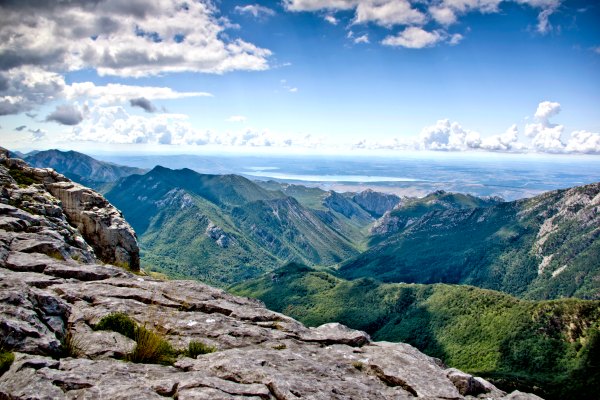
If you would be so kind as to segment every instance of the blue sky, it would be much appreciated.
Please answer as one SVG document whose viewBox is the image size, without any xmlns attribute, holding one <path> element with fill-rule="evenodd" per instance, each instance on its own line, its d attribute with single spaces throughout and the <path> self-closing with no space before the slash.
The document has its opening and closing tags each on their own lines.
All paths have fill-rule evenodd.
<svg viewBox="0 0 600 400">
<path fill-rule="evenodd" d="M 600 154 L 600 5 L 589 1 L 533 0 L 351 0 L 221 1 L 217 2 L 161 0 L 156 2 L 103 0 L 94 5 L 78 0 L 41 9 L 37 1 L 6 2 L 0 6 L 0 133 L 3 146 L 24 150 L 52 147 L 110 151 L 207 152 L 216 151 L 325 152 L 478 151 Z"/>
</svg>

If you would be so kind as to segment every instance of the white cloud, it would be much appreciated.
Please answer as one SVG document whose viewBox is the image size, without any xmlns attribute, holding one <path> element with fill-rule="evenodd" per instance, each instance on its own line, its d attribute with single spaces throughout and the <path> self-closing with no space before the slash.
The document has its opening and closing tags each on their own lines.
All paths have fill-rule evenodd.
<svg viewBox="0 0 600 400">
<path fill-rule="evenodd" d="M 426 20 L 426 15 L 411 6 L 410 2 L 406 0 L 374 0 L 370 1 L 362 1 L 357 5 L 355 13 L 354 23 L 364 23 L 373 22 L 379 25 L 389 27 L 396 25 L 423 24 Z"/>
<path fill-rule="evenodd" d="M 568 152 L 572 152 L 592 154 L 600 154 L 600 133 L 594 133 L 583 130 L 572 132 L 569 140 L 567 143 L 565 150 Z"/>
<path fill-rule="evenodd" d="M 562 0 L 513 0 L 518 3 L 541 9 L 538 15 L 538 23 L 536 29 L 539 33 L 544 34 L 550 32 L 553 28 L 548 18 L 561 6 Z"/>
<path fill-rule="evenodd" d="M 369 39 L 368 34 L 364 34 L 355 38 L 354 39 L 354 43 L 359 44 L 361 43 L 366 44 L 370 43 Z"/>
<path fill-rule="evenodd" d="M 241 6 L 236 6 L 234 9 L 237 13 L 242 14 L 249 14 L 257 18 L 273 16 L 276 14 L 275 11 L 267 7 L 256 4 L 251 5 Z"/>
<path fill-rule="evenodd" d="M 222 34 L 229 21 L 216 17 L 217 9 L 208 1 L 187 2 L 184 7 L 179 1 L 171 0 L 125 3 L 115 0 L 99 0 L 93 3 L 83 1 L 55 2 L 36 7 L 34 12 L 28 1 L 4 3 L 0 15 L 0 52 L 2 56 L 4 70 L 25 65 L 36 65 L 55 71 L 66 71 L 92 68 L 102 75 L 133 76 L 137 77 L 169 72 L 180 72 L 184 71 L 218 73 L 236 70 L 262 70 L 268 68 L 269 50 L 259 48 L 240 39 L 224 40 Z"/>
<path fill-rule="evenodd" d="M 337 25 L 339 22 L 339 21 L 334 15 L 328 14 L 323 17 L 325 21 L 333 25 Z"/>
<path fill-rule="evenodd" d="M 552 124 L 549 119 L 558 114 L 561 110 L 560 104 L 556 102 L 542 101 L 538 106 L 534 116 L 539 122 L 525 125 L 525 134 L 532 139 L 532 146 L 537 150 L 542 152 L 559 153 L 565 151 L 565 146 L 561 139 L 562 134 L 564 130 L 564 126 L 560 125 Z"/>
<path fill-rule="evenodd" d="M 457 17 L 454 11 L 449 7 L 431 6 L 428 10 L 434 20 L 440 24 L 446 26 L 453 24 L 457 21 Z"/>
<path fill-rule="evenodd" d="M 283 3 L 286 9 L 292 11 L 317 11 L 326 9 L 331 10 L 346 10 L 353 9 L 361 0 L 284 0 Z"/>
<path fill-rule="evenodd" d="M 459 44 L 464 38 L 464 36 L 458 33 L 451 35 L 448 41 L 449 45 L 453 46 Z"/>
<path fill-rule="evenodd" d="M 549 124 L 549 118 L 550 118 L 556 115 L 561 112 L 561 108 L 560 103 L 547 101 L 544 101 L 539 104 L 535 113 L 534 117 L 546 124 Z"/>
<path fill-rule="evenodd" d="M 229 122 L 244 122 L 248 119 L 244 116 L 240 115 L 232 115 L 234 116 L 230 116 L 227 120 Z"/>
<path fill-rule="evenodd" d="M 131 144 L 140 143 L 158 145 L 207 145 L 249 147 L 271 146 L 278 147 L 305 147 L 316 148 L 324 143 L 322 139 L 310 136 L 284 135 L 277 134 L 268 130 L 261 130 L 246 128 L 236 131 L 219 133 L 209 130 L 202 130 L 194 128 L 186 115 L 176 114 L 152 114 L 138 115 L 130 114 L 123 106 L 109 106 L 105 107 L 95 106 L 90 109 L 87 117 L 77 126 L 73 127 L 68 136 L 68 140 L 79 141 L 86 141 L 115 144 Z M 243 116 L 232 116 L 229 120 L 243 121 Z"/>
<path fill-rule="evenodd" d="M 480 148 L 491 151 L 501 151 L 522 150 L 524 149 L 524 145 L 518 142 L 518 128 L 516 124 L 514 124 L 507 129 L 505 133 L 488 137 L 482 138 Z"/>
<path fill-rule="evenodd" d="M 89 82 L 66 85 L 62 73 L 90 68 L 101 75 L 112 75 L 124 77 L 138 77 L 175 72 L 198 72 L 219 74 L 236 70 L 263 70 L 269 68 L 270 51 L 226 34 L 225 30 L 232 26 L 228 20 L 218 15 L 219 11 L 211 0 L 202 0 L 183 3 L 177 0 L 164 0 L 149 2 L 138 0 L 125 1 L 115 0 L 45 2 L 23 0 L 16 2 L 1 2 L 0 7 L 0 115 L 15 114 L 31 110 L 43 104 L 62 98 L 72 99 L 88 95 L 94 97 L 100 104 L 112 104 L 138 98 L 176 98 L 209 95 L 205 93 L 178 93 L 166 88 L 150 88 L 113 84 L 98 87 Z"/>
<path fill-rule="evenodd" d="M 420 49 L 425 47 L 429 47 L 434 45 L 443 39 L 441 34 L 436 31 L 430 32 L 424 30 L 418 27 L 408 27 L 396 36 L 387 36 L 381 43 L 388 46 L 399 46 L 414 49 Z"/>
<path fill-rule="evenodd" d="M 424 128 L 419 136 L 420 145 L 423 149 L 432 150 L 439 150 L 454 151 L 480 148 L 481 140 L 479 133 L 472 131 L 463 129 L 459 123 L 455 122 L 451 122 L 447 119 L 437 121 L 435 125 Z"/>
</svg>

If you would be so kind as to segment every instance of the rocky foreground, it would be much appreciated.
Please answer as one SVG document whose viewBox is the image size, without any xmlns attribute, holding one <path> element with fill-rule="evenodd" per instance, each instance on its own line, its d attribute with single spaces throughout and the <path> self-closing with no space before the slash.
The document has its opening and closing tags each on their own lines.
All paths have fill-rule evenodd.
<svg viewBox="0 0 600 400">
<path fill-rule="evenodd" d="M 399 343 L 371 342 L 367 334 L 333 323 L 310 329 L 287 316 L 267 310 L 259 301 L 232 296 L 223 291 L 193 281 L 161 281 L 136 272 L 139 267 L 139 255 L 134 233 L 118 211 L 98 194 L 71 181 L 51 170 L 32 168 L 1 150 L 0 158 L 0 348 L 15 355 L 11 366 L 0 378 L 0 399 L 146 399 L 170 397 L 180 399 L 461 399 L 540 399 L 534 395 L 515 392 L 508 395 L 484 380 L 444 366 L 441 361 L 424 355 L 410 345 Z M 144 364 L 125 361 L 137 343 L 118 332 L 93 329 L 103 317 L 116 312 L 126 313 L 140 325 L 159 333 L 175 348 L 185 348 L 192 340 L 216 347 L 217 351 L 191 358 L 180 355 L 172 365 Z"/>
</svg>

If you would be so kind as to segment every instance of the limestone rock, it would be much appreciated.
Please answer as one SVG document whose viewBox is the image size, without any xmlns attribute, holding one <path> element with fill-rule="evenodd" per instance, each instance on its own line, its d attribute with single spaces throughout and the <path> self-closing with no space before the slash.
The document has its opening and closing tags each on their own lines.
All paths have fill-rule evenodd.
<svg viewBox="0 0 600 400">
<path fill-rule="evenodd" d="M 376 218 L 383 216 L 386 212 L 390 211 L 401 202 L 402 199 L 398 196 L 393 194 L 388 194 L 374 191 L 370 189 L 368 189 L 353 195 L 353 201 Z"/>
</svg>

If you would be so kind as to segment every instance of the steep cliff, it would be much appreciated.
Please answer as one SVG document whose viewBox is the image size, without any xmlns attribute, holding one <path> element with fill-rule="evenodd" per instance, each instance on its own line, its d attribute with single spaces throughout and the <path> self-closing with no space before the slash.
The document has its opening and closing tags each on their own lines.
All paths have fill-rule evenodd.
<svg viewBox="0 0 600 400">
<path fill-rule="evenodd" d="M 259 301 L 232 296 L 223 291 L 193 281 L 160 281 L 95 261 L 108 255 L 118 262 L 126 251 L 131 266 L 137 255 L 133 233 L 114 208 L 98 195 L 49 170 L 37 170 L 10 159 L 3 151 L 0 161 L 1 204 L 0 209 L 0 323 L 2 363 L 0 382 L 0 399 L 136 398 L 285 399 L 409 399 L 413 398 L 444 399 L 482 398 L 491 399 L 536 399 L 536 396 L 515 392 L 507 395 L 483 380 L 444 366 L 440 361 L 424 355 L 410 345 L 371 341 L 367 334 L 333 323 L 310 329 L 287 316 L 267 310 Z M 159 338 L 160 348 L 179 355 L 164 365 L 133 362 L 147 343 L 141 339 L 144 331 L 147 338 Z M 119 329 L 97 330 L 99 323 L 117 312 L 137 326 L 132 337 Z M 201 342 L 213 353 L 200 355 L 175 349 L 191 348 Z M 85 230 L 90 221 L 94 221 L 97 228 Z"/>
</svg>

